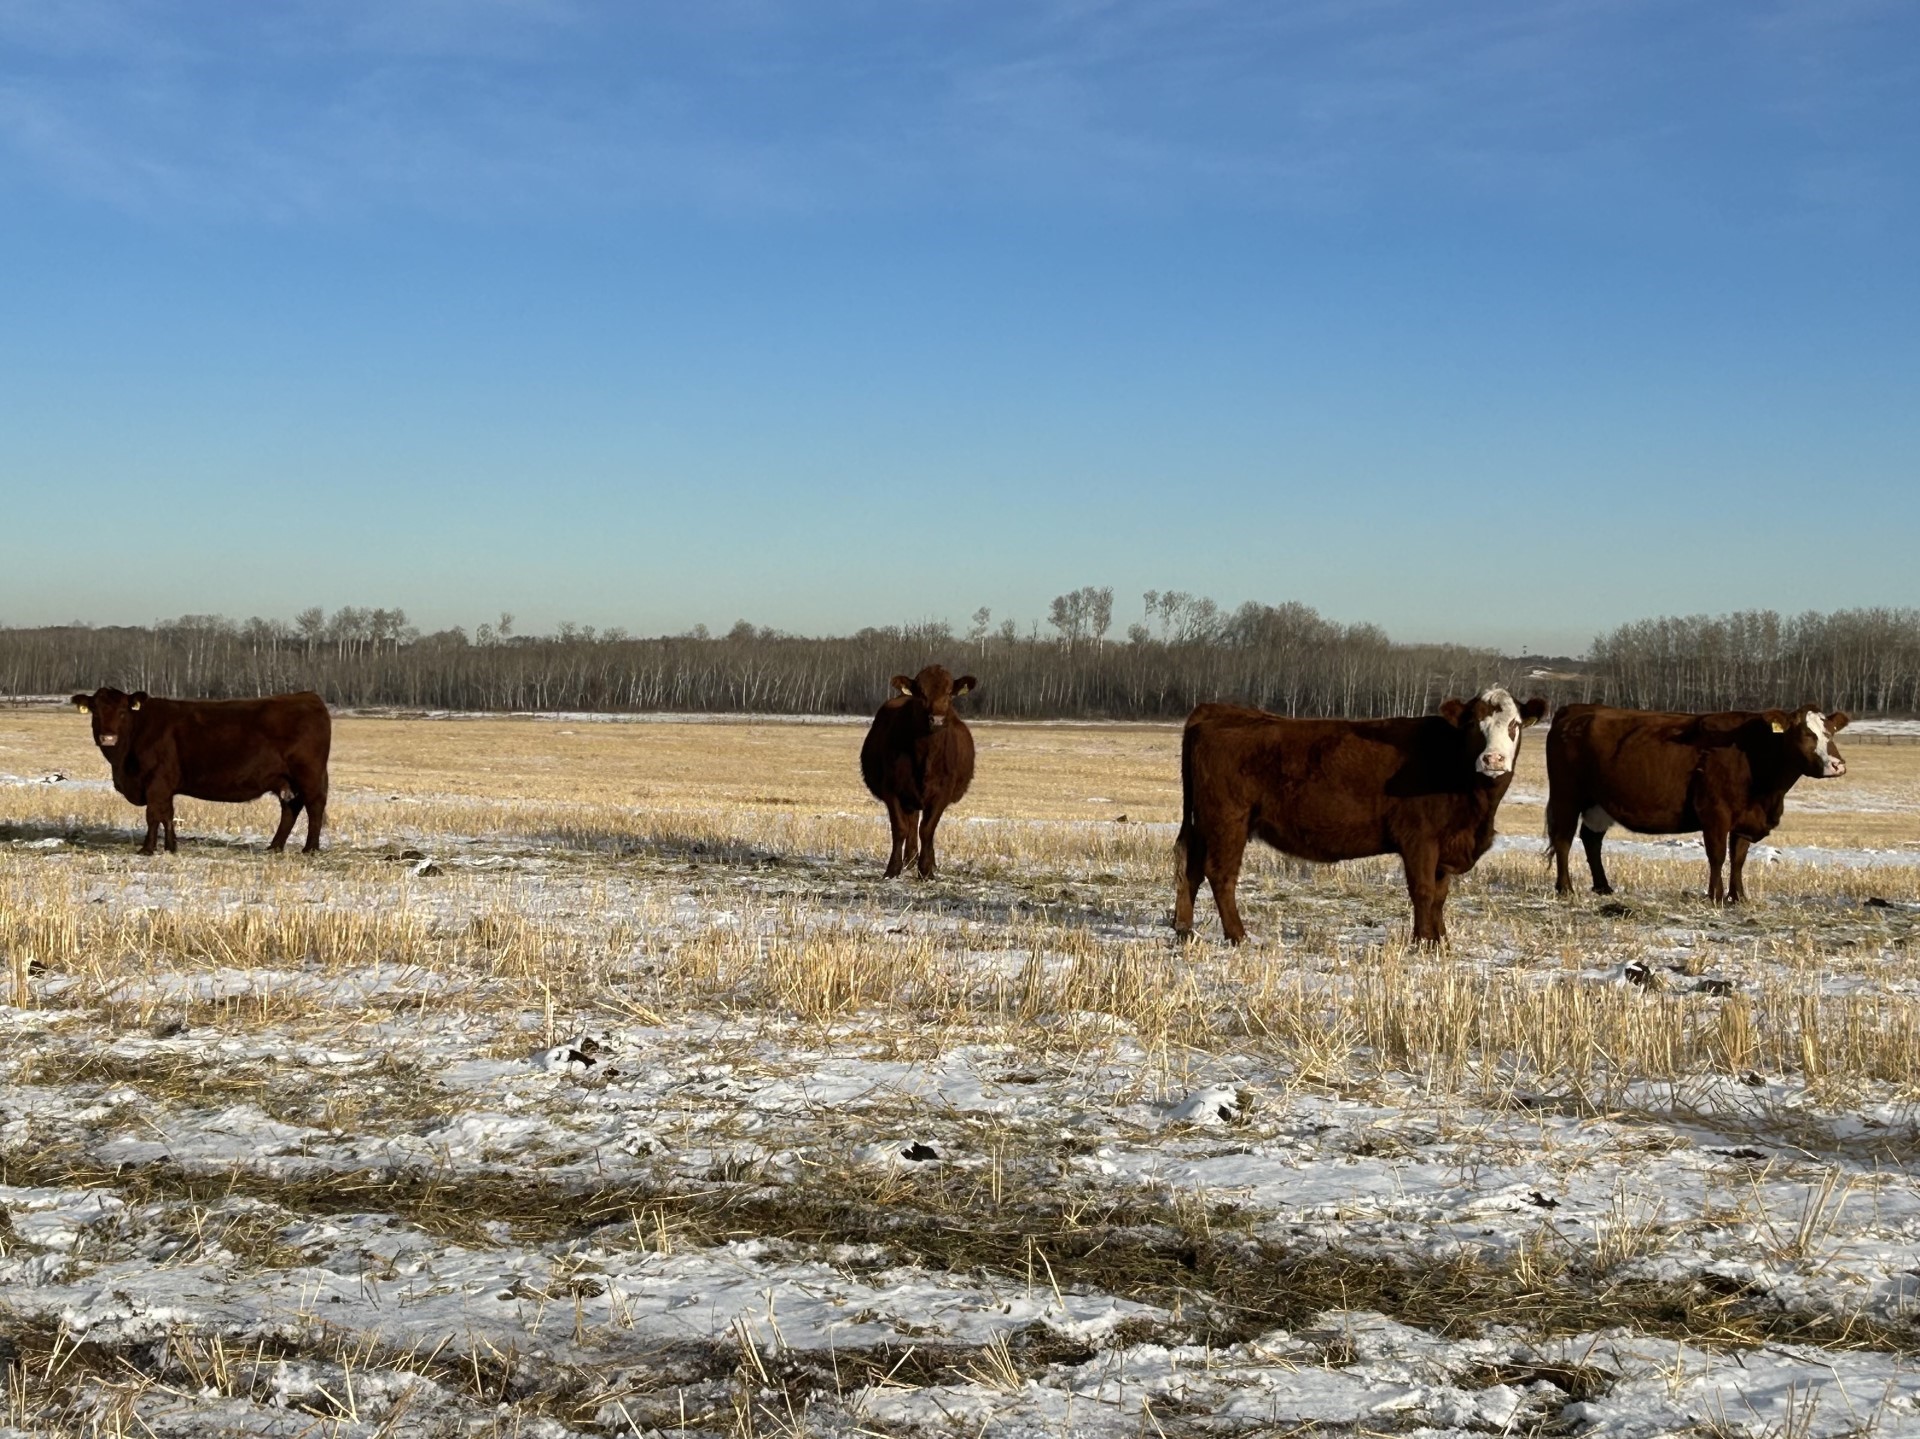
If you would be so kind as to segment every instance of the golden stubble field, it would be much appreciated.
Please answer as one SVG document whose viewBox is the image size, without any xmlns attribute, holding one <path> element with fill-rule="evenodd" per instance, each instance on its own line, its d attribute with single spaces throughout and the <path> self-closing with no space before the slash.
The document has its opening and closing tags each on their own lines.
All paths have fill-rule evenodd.
<svg viewBox="0 0 1920 1439">
<path fill-rule="evenodd" d="M 1514 1432 L 1561 1423 L 1559 1405 L 1651 1390 L 1721 1417 L 1725 1434 L 1815 1433 L 1795 1378 L 1770 1399 L 1752 1356 L 1800 1345 L 1893 1417 L 1919 1341 L 1920 1207 L 1909 1172 L 1920 1155 L 1920 746 L 1851 744 L 1847 779 L 1798 786 L 1746 909 L 1708 907 L 1701 861 L 1642 846 L 1612 860 L 1617 897 L 1555 900 L 1541 849 L 1542 732 L 1530 733 L 1501 827 L 1512 838 L 1454 892 L 1447 953 L 1412 951 L 1396 862 L 1310 868 L 1259 852 L 1241 893 L 1254 942 L 1230 951 L 1203 899 L 1201 944 L 1177 950 L 1168 937 L 1177 726 L 976 724 L 979 778 L 942 827 L 940 878 L 882 882 L 886 821 L 857 778 L 861 724 L 339 717 L 326 853 L 265 855 L 276 808 L 181 802 L 181 853 L 139 857 L 140 814 L 111 791 L 83 718 L 67 710 L 0 710 L 0 1070 L 0 1342 L 12 1346 L 11 1417 L 71 1434 L 273 1432 L 282 1415 L 344 1434 L 522 1433 L 585 1434 L 1272 1433 L 1306 1369 L 1355 1386 L 1355 1425 L 1386 1374 L 1346 1335 L 1366 1313 L 1433 1335 L 1433 1414 L 1512 1390 Z M 1647 1341 L 1649 1359 L 1591 1360 L 1600 1333 Z M 1510 1319 L 1522 1362 L 1486 1358 L 1494 1316 Z"/>
<path fill-rule="evenodd" d="M 400 799 L 422 806 L 494 804 L 531 812 L 545 806 L 614 810 L 715 808 L 836 816 L 852 812 L 877 817 L 884 851 L 885 820 L 860 783 L 856 759 L 864 724 L 759 720 L 642 721 L 339 716 L 335 721 L 332 763 L 334 822 L 350 841 L 358 824 L 378 831 L 382 806 Z M 1036 821 L 1175 823 L 1179 806 L 1177 725 L 974 723 L 979 765 L 975 784 L 955 815 Z M 1838 781 L 1797 785 L 1772 844 L 1920 849 L 1920 744 L 1845 743 L 1850 773 Z M 107 773 L 84 717 L 70 710 L 0 710 L 0 773 L 104 781 Z M 1529 732 L 1500 824 L 1505 834 L 1540 834 L 1545 790 L 1542 726 Z M 182 832 L 227 833 L 271 828 L 272 802 L 240 808 L 183 800 Z M 83 821 L 135 826 L 137 812 L 111 794 L 63 798 Z M 0 820 L 26 822 L 50 812 L 50 795 L 0 792 Z"/>
<path fill-rule="evenodd" d="M 1165 956 L 1175 818 L 1178 726 L 977 723 L 978 779 L 941 828 L 942 876 L 934 883 L 880 881 L 886 822 L 857 776 L 861 723 L 342 716 L 336 721 L 327 850 L 318 860 L 263 852 L 277 811 L 270 801 L 243 806 L 181 801 L 182 854 L 140 860 L 140 813 L 110 791 L 84 719 L 69 711 L 0 711 L 0 915 L 44 938 L 14 949 L 57 967 L 80 967 L 104 990 L 115 982 L 90 938 L 112 914 L 153 930 L 119 959 L 192 967 L 215 955 L 240 963 L 328 955 L 334 971 L 356 964 L 458 957 L 466 933 L 445 918 L 453 895 L 466 924 L 519 935 L 521 1000 L 536 995 L 549 1030 L 564 1011 L 590 1023 L 613 987 L 609 966 L 626 943 L 648 946 L 665 930 L 658 907 L 675 891 L 693 889 L 703 910 L 743 899 L 776 913 L 744 939 L 737 915 L 662 944 L 696 994 L 751 988 L 762 1003 L 810 1015 L 871 1003 L 922 1019 L 928 993 L 942 994 L 968 1022 L 1013 1003 L 1003 991 L 984 1002 L 964 969 L 982 928 L 1035 952 L 1068 952 L 1079 978 L 1161 1032 L 1179 1010 L 1184 1042 L 1262 1027 L 1312 1037 L 1330 962 L 1385 957 L 1394 988 L 1413 974 L 1444 977 L 1401 994 L 1411 1025 L 1396 1043 L 1445 1051 L 1458 1069 L 1484 1045 L 1538 1047 L 1528 1028 L 1560 1035 L 1558 1064 L 1583 1042 L 1554 1022 L 1536 1025 L 1531 1006 L 1586 1000 L 1578 988 L 1532 993 L 1535 975 L 1623 965 L 1671 951 L 1675 928 L 1700 938 L 1676 970 L 1701 970 L 1703 956 L 1744 946 L 1771 1018 L 1756 1029 L 1771 1053 L 1797 1055 L 1809 1025 L 1793 1017 L 1804 978 L 1818 971 L 1844 1025 L 1814 1028 L 1823 1044 L 1851 1034 L 1856 1060 L 1878 1077 L 1920 1075 L 1899 985 L 1893 1014 L 1861 1017 L 1888 996 L 1839 984 L 1854 971 L 1880 973 L 1884 940 L 1903 952 L 1920 901 L 1920 745 L 1853 745 L 1849 776 L 1799 784 L 1772 842 L 1796 855 L 1749 869 L 1759 903 L 1739 910 L 1704 903 L 1704 863 L 1669 840 L 1664 847 L 1609 845 L 1618 896 L 1612 903 L 1550 896 L 1541 731 L 1531 732 L 1500 823 L 1507 840 L 1458 887 L 1448 912 L 1457 940 L 1451 958 L 1406 952 L 1407 906 L 1397 860 L 1308 867 L 1254 845 L 1243 896 L 1254 941 L 1240 956 L 1206 943 L 1174 965 Z M 1726 1037 L 1682 1042 L 1634 1005 L 1613 1009 L 1628 1031 L 1589 1048 L 1580 1063 L 1668 1048 L 1672 1077 Z M 875 948 L 867 927 L 906 914 L 933 930 L 921 970 Z M 572 889 L 531 899 L 517 879 L 526 869 L 560 873 Z M 112 903 L 117 882 L 169 896 L 123 913 Z M 1469 1040 L 1486 1023 L 1488 995 L 1517 997 L 1510 1019 Z M 1748 1027 L 1716 1021 L 1735 1038 L 1720 1067 L 1739 1067 Z M 1348 1017 L 1391 1029 L 1403 1022 L 1362 1004 Z M 1879 851 L 1875 864 L 1820 858 L 1823 851 Z M 1671 1008 L 1664 1022 L 1697 1028 L 1700 1012 Z M 1202 937 L 1218 939 L 1217 919 L 1203 894 Z M 1834 1082 L 1854 1061 L 1809 1063 Z M 1374 971 L 1357 970 L 1360 988 L 1378 988 Z"/>
</svg>

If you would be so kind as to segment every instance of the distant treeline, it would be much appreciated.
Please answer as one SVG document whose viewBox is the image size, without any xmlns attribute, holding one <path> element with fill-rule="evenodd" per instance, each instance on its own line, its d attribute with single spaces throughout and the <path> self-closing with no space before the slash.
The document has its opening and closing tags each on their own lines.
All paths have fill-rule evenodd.
<svg viewBox="0 0 1920 1439">
<path fill-rule="evenodd" d="M 888 678 L 934 661 L 981 678 L 973 713 L 999 717 L 1176 719 L 1202 700 L 1231 698 L 1288 714 L 1361 716 L 1428 711 L 1442 699 L 1498 682 L 1519 693 L 1674 709 L 1789 706 L 1808 700 L 1866 715 L 1920 712 L 1920 611 L 1875 609 L 1784 617 L 1768 612 L 1639 621 L 1598 637 L 1585 661 L 1515 659 L 1464 646 L 1397 644 L 1375 625 L 1340 625 L 1302 604 L 1245 604 L 1230 612 L 1185 592 L 1148 593 L 1144 620 L 1112 635 L 1112 591 L 1091 586 L 1055 600 L 1047 630 L 993 624 L 983 608 L 965 633 L 941 623 L 866 629 L 845 637 L 797 638 L 741 621 L 728 632 L 642 638 L 565 623 L 553 635 L 515 635 L 510 614 L 475 629 L 420 633 L 400 609 L 307 610 L 291 622 L 192 615 L 147 626 L 0 627 L 0 693 L 60 694 L 109 685 L 183 697 L 225 697 L 314 688 L 335 705 L 429 709 L 833 713 L 869 713 L 886 695 Z"/>
</svg>

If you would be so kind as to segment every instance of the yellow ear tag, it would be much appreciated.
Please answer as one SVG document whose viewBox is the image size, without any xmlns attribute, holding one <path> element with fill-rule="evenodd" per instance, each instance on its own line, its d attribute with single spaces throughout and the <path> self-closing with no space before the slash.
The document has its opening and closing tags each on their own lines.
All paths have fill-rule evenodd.
<svg viewBox="0 0 1920 1439">
<path fill-rule="evenodd" d="M 1781 723 L 1776 721 L 1771 723 L 1771 728 L 1774 733 L 1779 734 L 1785 733 L 1786 727 Z"/>
<path fill-rule="evenodd" d="M 141 708 L 141 703 L 136 700 L 131 702 L 130 709 L 137 711 Z"/>
</svg>

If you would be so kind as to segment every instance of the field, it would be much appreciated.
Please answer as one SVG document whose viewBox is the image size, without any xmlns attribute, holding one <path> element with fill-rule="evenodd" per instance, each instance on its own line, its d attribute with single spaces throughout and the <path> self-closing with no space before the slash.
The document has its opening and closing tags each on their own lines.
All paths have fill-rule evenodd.
<svg viewBox="0 0 1920 1439">
<path fill-rule="evenodd" d="M 1693 1434 L 1778 1439 L 1920 1432 L 1920 746 L 1847 743 L 1848 777 L 1795 790 L 1784 826 L 1750 864 L 1751 907 L 1710 909 L 1696 841 L 1610 842 L 1616 897 L 1555 900 L 1542 847 L 1540 735 L 1529 735 L 1496 847 L 1449 903 L 1450 952 L 1412 951 L 1397 863 L 1310 869 L 1259 852 L 1240 890 L 1252 943 L 1229 951 L 1203 898 L 1203 942 L 1182 953 L 1168 935 L 1178 732 L 1173 727 L 979 724 L 980 779 L 942 828 L 939 879 L 882 882 L 887 825 L 854 767 L 861 729 L 845 723 L 342 717 L 336 724 L 329 848 L 316 858 L 264 853 L 276 807 L 181 804 L 179 855 L 138 856 L 139 814 L 113 793 L 79 715 L 0 709 L 0 1349 L 0 1431 L 86 1435 L 885 1435 Z"/>
</svg>

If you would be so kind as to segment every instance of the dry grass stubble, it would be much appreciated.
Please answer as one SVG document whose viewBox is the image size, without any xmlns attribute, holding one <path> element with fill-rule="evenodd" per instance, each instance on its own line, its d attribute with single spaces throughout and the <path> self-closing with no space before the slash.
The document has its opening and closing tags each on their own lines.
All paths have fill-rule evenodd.
<svg viewBox="0 0 1920 1439">
<path fill-rule="evenodd" d="M 1920 1096 L 1919 867 L 1767 866 L 1745 911 L 1707 908 L 1695 862 L 1616 858 L 1617 901 L 1553 900 L 1545 861 L 1531 848 L 1494 854 L 1455 892 L 1448 955 L 1411 952 L 1397 866 L 1383 861 L 1318 870 L 1259 853 L 1242 894 L 1258 943 L 1174 950 L 1167 940 L 1173 729 L 981 725 L 981 782 L 943 830 L 944 877 L 930 885 L 878 881 L 886 826 L 853 772 L 857 726 L 344 720 L 336 736 L 334 846 L 316 861 L 260 854 L 272 807 L 193 806 L 179 857 L 133 857 L 135 812 L 110 792 L 58 784 L 0 786 L 0 954 L 16 1016 L 10 1082 L 130 1088 L 162 1107 L 254 1103 L 276 1118 L 346 1130 L 419 1125 L 455 1112 L 462 1100 L 404 1062 L 325 1076 L 282 1057 L 80 1053 L 60 1035 L 147 1036 L 181 1026 L 234 1039 L 378 1046 L 396 1026 L 455 1023 L 478 1054 L 509 1055 L 583 1031 L 721 1018 L 742 1029 L 742 1064 L 760 1035 L 932 1056 L 959 1042 L 1010 1042 L 1042 1063 L 1073 1069 L 1122 1032 L 1154 1056 L 1167 1094 L 1210 1061 L 1255 1057 L 1304 1091 L 1623 1117 L 1701 1113 L 1724 1132 L 1790 1133 L 1804 1154 L 1906 1166 L 1916 1157 L 1911 1126 L 1861 1135 L 1777 1108 L 1757 1081 L 1745 1112 L 1726 1108 L 1744 1081 L 1791 1079 L 1817 1112 Z M 1042 1252 L 1061 1280 L 1216 1314 L 1219 1338 L 1310 1321 L 1312 1308 L 1358 1303 L 1443 1329 L 1498 1309 L 1560 1333 L 1616 1317 L 1701 1342 L 1788 1338 L 1899 1347 L 1901 1336 L 1797 1314 L 1773 1321 L 1739 1296 L 1640 1288 L 1616 1277 L 1658 1227 L 1622 1219 L 1582 1255 L 1549 1246 L 1513 1265 L 1409 1268 L 1341 1252 L 1314 1259 L 1252 1243 L 1240 1218 L 1170 1202 L 1062 1219 L 1040 1177 L 1054 1161 L 1011 1128 L 977 1137 L 1007 1153 L 994 1224 L 958 1225 L 982 1193 L 838 1170 L 812 1190 L 768 1193 L 750 1168 L 707 1187 L 707 1199 L 643 1181 L 590 1192 L 488 1174 L 283 1176 L 154 1168 L 137 1180 L 49 1150 L 39 1166 L 9 1154 L 5 1181 L 110 1188 L 134 1203 L 199 1206 L 240 1194 L 280 1215 L 383 1208 L 426 1230 L 475 1239 L 483 1219 L 539 1229 L 541 1214 L 570 1216 L 551 1243 L 622 1207 L 690 1245 L 756 1232 L 827 1245 L 883 1230 L 928 1264 L 1012 1271 Z M 72 715 L 0 714 L 0 770 L 99 776 Z M 1920 843 L 1920 818 L 1901 808 L 1800 819 L 1791 802 L 1782 842 Z M 1855 781 L 1895 806 L 1920 777 L 1920 747 L 1850 751 Z M 279 1221 L 223 1221 L 217 1241 L 257 1266 L 287 1263 Z M 224 1361 L 189 1334 L 161 1378 Z M 512 1371 L 473 1365 L 472 1394 L 507 1394 Z M 990 1370 L 995 1355 L 949 1355 L 948 1374 Z M 1516 788 L 1545 787 L 1533 741 Z M 1537 812 L 1511 806 L 1507 828 L 1537 833 Z"/>
</svg>

